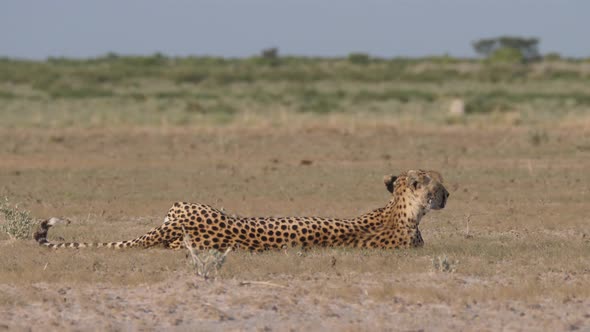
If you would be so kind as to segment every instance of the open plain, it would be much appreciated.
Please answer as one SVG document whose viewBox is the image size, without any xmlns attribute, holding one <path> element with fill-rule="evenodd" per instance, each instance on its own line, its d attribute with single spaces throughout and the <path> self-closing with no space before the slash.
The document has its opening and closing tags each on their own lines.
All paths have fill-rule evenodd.
<svg viewBox="0 0 590 332">
<path fill-rule="evenodd" d="M 171 203 L 177 200 L 205 202 L 241 215 L 314 215 L 348 217 L 386 204 L 389 196 L 381 181 L 382 175 L 413 167 L 440 169 L 452 194 L 446 209 L 429 213 L 421 226 L 426 245 L 420 249 L 391 252 L 344 249 L 291 250 L 261 254 L 231 252 L 216 281 L 206 282 L 195 277 L 184 252 L 159 249 L 119 251 L 99 250 L 48 251 L 31 241 L 1 240 L 0 320 L 5 328 L 133 329 L 137 328 L 236 329 L 411 329 L 519 329 L 558 330 L 590 326 L 590 234 L 588 211 L 590 152 L 584 144 L 590 141 L 589 131 L 583 128 L 565 128 L 548 131 L 549 141 L 540 146 L 532 146 L 525 129 L 481 129 L 460 127 L 408 129 L 393 125 L 360 126 L 352 133 L 338 127 L 304 126 L 299 128 L 213 129 L 62 130 L 58 131 L 3 130 L 1 140 L 2 160 L 0 177 L 4 194 L 25 204 L 37 217 L 64 216 L 74 221 L 69 225 L 54 227 L 49 238 L 73 241 L 112 241 L 136 237 L 160 223 Z M 455 272 L 436 271 L 432 262 L 447 257 Z"/>
<path fill-rule="evenodd" d="M 254 91 L 289 90 L 289 85 L 224 85 L 232 119 L 200 113 L 210 99 L 179 94 L 172 101 L 140 97 L 135 101 L 118 96 L 44 97 L 26 84 L 4 83 L 3 111 L 0 129 L 0 194 L 40 219 L 59 215 L 73 222 L 50 229 L 49 238 L 54 241 L 107 242 L 134 238 L 160 224 L 173 201 L 203 202 L 243 216 L 319 216 L 350 217 L 385 205 L 390 197 L 382 182 L 383 176 L 414 167 L 441 171 L 451 195 L 445 209 L 431 212 L 421 221 L 424 248 L 393 251 L 334 248 L 303 250 L 296 248 L 264 253 L 230 252 L 216 279 L 207 281 L 196 276 L 185 251 L 171 251 L 159 248 L 123 250 L 94 249 L 50 251 L 31 240 L 16 240 L 0 233 L 0 330 L 290 330 L 519 331 L 590 330 L 590 121 L 585 104 L 571 104 L 568 114 L 558 113 L 560 103 L 535 113 L 536 103 L 510 110 L 448 118 L 446 108 L 431 101 L 392 102 L 381 98 L 374 113 L 352 112 L 313 114 L 290 109 L 297 102 L 284 102 L 283 108 L 261 101 L 236 99 L 238 95 L 255 96 Z M 362 110 L 372 107 L 368 101 L 349 105 L 345 94 L 339 106 Z M 555 93 L 552 83 L 531 83 L 536 92 Z M 559 85 L 563 91 L 581 91 L 582 82 Z M 412 83 L 414 90 L 437 91 L 437 85 Z M 135 117 L 145 120 L 135 102 L 147 108 L 148 122 L 133 124 Z M 468 84 L 456 83 L 439 88 L 452 94 Z M 161 87 L 153 82 L 137 89 L 151 93 Z M 382 89 L 381 85 L 358 83 L 370 92 Z M 482 82 L 480 89 L 495 90 L 499 85 Z M 202 98 L 200 105 L 181 98 Z M 323 92 L 325 81 L 312 86 Z M 320 97 L 313 93 L 310 100 L 314 104 Z M 341 91 L 356 90 L 352 83 Z M 162 83 L 165 90 L 175 85 Z"/>
</svg>

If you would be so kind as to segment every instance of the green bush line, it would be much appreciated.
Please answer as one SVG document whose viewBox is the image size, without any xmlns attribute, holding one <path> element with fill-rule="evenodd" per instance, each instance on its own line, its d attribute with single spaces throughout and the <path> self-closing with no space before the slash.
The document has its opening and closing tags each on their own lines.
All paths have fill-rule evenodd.
<svg viewBox="0 0 590 332">
<path fill-rule="evenodd" d="M 422 90 L 412 89 L 390 89 L 382 91 L 372 91 L 365 89 L 355 92 L 342 90 L 328 91 L 322 91 L 312 88 L 288 90 L 281 93 L 274 93 L 258 90 L 253 93 L 246 93 L 234 96 L 246 100 L 251 100 L 259 104 L 282 104 L 294 102 L 300 104 L 299 111 L 306 112 L 327 113 L 337 110 L 342 101 L 350 101 L 355 104 L 361 104 L 369 102 L 376 102 L 397 101 L 401 103 L 416 101 L 431 103 L 450 97 L 445 94 L 439 94 Z M 495 90 L 486 92 L 468 92 L 451 96 L 465 99 L 467 113 L 485 112 L 496 110 L 506 110 L 512 108 L 518 104 L 529 103 L 536 100 L 557 102 L 588 106 L 590 105 L 590 94 L 578 92 L 566 93 L 550 93 L 534 92 L 516 93 L 500 90 Z M 109 89 L 90 87 L 63 87 L 46 90 L 48 98 L 58 99 L 109 98 L 127 98 L 142 101 L 149 98 L 162 99 L 177 99 L 189 102 L 207 100 L 215 101 L 223 99 L 222 95 L 200 92 L 193 92 L 181 90 L 175 91 L 156 92 L 151 94 L 143 92 L 117 93 Z M 9 91 L 0 90 L 0 100 L 27 99 L 40 99 L 40 96 L 22 96 Z"/>
<path fill-rule="evenodd" d="M 493 111 L 503 111 L 512 109 L 519 104 L 530 103 L 531 101 L 540 100 L 547 101 L 552 100 L 564 103 L 573 102 L 578 105 L 590 106 L 590 94 L 576 93 L 541 93 L 537 92 L 525 93 L 512 93 L 497 90 L 484 93 L 475 94 L 471 94 L 466 97 L 465 109 L 467 113 L 485 113 Z"/>
<path fill-rule="evenodd" d="M 468 59 L 455 59 L 448 57 L 435 57 L 419 59 L 379 59 L 360 54 L 351 54 L 350 58 L 323 58 L 279 57 L 277 62 L 257 57 L 242 59 L 228 59 L 209 57 L 196 57 L 174 58 L 157 55 L 144 57 L 108 55 L 104 57 L 83 60 L 56 58 L 40 61 L 19 60 L 0 58 L 0 82 L 22 84 L 28 84 L 43 91 L 52 86 L 74 81 L 82 83 L 86 86 L 124 82 L 139 79 L 164 79 L 178 83 L 200 84 L 206 82 L 213 84 L 227 84 L 243 82 L 266 81 L 309 82 L 326 80 L 339 81 L 383 82 L 388 81 L 429 82 L 443 82 L 454 79 L 473 80 L 487 82 L 544 79 L 588 80 L 587 74 L 571 69 L 553 69 L 540 73 L 533 72 L 532 67 L 524 65 L 487 64 L 483 61 Z M 477 69 L 464 71 L 459 67 L 464 64 L 477 65 Z M 422 64 L 429 65 L 421 69 L 415 68 Z M 567 61 L 575 65 L 575 61 Z"/>
</svg>

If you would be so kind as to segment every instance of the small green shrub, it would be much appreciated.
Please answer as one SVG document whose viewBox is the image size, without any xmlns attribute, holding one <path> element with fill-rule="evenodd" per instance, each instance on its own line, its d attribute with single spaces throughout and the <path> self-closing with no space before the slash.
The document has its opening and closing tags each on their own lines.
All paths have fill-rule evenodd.
<svg viewBox="0 0 590 332">
<path fill-rule="evenodd" d="M 500 96 L 496 96 L 493 94 L 486 94 L 482 95 L 478 95 L 472 96 L 466 99 L 465 106 L 465 111 L 467 114 L 484 113 L 488 113 L 496 111 L 505 111 L 510 109 L 511 107 L 510 103 L 504 98 Z"/>
<path fill-rule="evenodd" d="M 16 97 L 17 96 L 13 93 L 9 91 L 6 91 L 0 90 L 0 99 L 12 99 Z"/>
<path fill-rule="evenodd" d="M 105 89 L 93 87 L 63 87 L 59 88 L 53 88 L 48 91 L 51 97 L 56 98 L 70 98 L 74 99 L 93 98 L 99 98 L 110 97 L 114 96 L 114 91 Z"/>
<path fill-rule="evenodd" d="M 162 66 L 168 63 L 168 58 L 161 53 L 154 53 L 153 55 L 147 56 L 128 56 L 116 58 L 115 62 L 116 61 L 120 61 L 126 65 L 138 67 L 145 67 Z"/>
<path fill-rule="evenodd" d="M 319 114 L 325 114 L 333 112 L 337 110 L 339 106 L 337 102 L 332 100 L 326 99 L 319 99 L 307 102 L 302 105 L 300 109 L 301 112 L 307 112 Z"/>
<path fill-rule="evenodd" d="M 207 103 L 201 103 L 196 100 L 189 100 L 185 106 L 185 110 L 187 113 L 191 113 L 207 115 L 225 115 L 230 116 L 235 115 L 238 111 L 236 108 L 229 104 L 223 102 Z"/>
<path fill-rule="evenodd" d="M 185 71 L 177 73 L 173 75 L 173 80 L 177 83 L 187 83 L 198 84 L 204 81 L 209 77 L 208 73 L 201 71 L 191 70 L 187 70 L 189 71 Z"/>
<path fill-rule="evenodd" d="M 154 96 L 159 99 L 184 99 L 191 96 L 191 93 L 185 91 L 179 90 L 174 90 L 170 91 L 157 92 Z"/>
<path fill-rule="evenodd" d="M 525 58 L 521 51 L 515 48 L 504 47 L 496 50 L 487 58 L 487 62 L 492 64 L 499 63 L 515 64 L 524 62 Z"/>
<path fill-rule="evenodd" d="M 432 93 L 426 91 L 418 90 L 397 90 L 375 91 L 361 90 L 353 97 L 353 101 L 357 103 L 361 103 L 371 101 L 381 101 L 396 100 L 402 103 L 406 103 L 413 100 L 417 100 L 421 101 L 432 102 L 436 100 L 436 96 Z"/>
<path fill-rule="evenodd" d="M 438 64 L 443 64 L 441 65 L 448 64 L 453 64 L 458 63 L 460 62 L 459 58 L 455 58 L 447 54 L 443 54 L 445 55 L 437 56 L 432 56 L 423 58 L 422 60 Z"/>
<path fill-rule="evenodd" d="M 31 216 L 29 211 L 21 209 L 16 205 L 12 206 L 9 202 L 8 198 L 5 198 L 4 201 L 0 202 L 0 212 L 4 218 L 4 223 L 0 224 L 0 231 L 8 234 L 12 239 L 27 239 L 31 238 L 35 224 L 35 222 Z"/>
<path fill-rule="evenodd" d="M 299 95 L 301 102 L 299 109 L 302 112 L 306 112 L 320 114 L 325 114 L 333 112 L 339 109 L 340 105 L 338 101 L 339 100 L 338 93 L 333 94 L 327 93 L 322 93 L 314 89 L 308 89 L 310 88 L 301 91 Z"/>
<path fill-rule="evenodd" d="M 371 59 L 369 55 L 365 53 L 350 53 L 348 56 L 348 61 L 353 64 L 360 65 L 366 65 L 370 63 Z"/>
<path fill-rule="evenodd" d="M 485 82 L 497 83 L 502 82 L 512 82 L 518 80 L 526 80 L 530 71 L 530 70 L 527 66 L 520 64 L 505 64 L 507 63 L 502 64 L 492 63 L 492 64 L 488 62 L 486 66 L 484 66 L 478 71 L 474 74 L 473 78 L 478 81 Z"/>
</svg>

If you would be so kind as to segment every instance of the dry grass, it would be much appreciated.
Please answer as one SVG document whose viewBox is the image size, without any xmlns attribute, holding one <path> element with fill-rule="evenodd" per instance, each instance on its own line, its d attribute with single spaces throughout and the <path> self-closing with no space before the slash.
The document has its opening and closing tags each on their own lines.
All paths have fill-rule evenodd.
<svg viewBox="0 0 590 332">
<path fill-rule="evenodd" d="M 184 235 L 183 242 L 190 255 L 191 261 L 196 273 L 197 277 L 203 278 L 205 280 L 215 279 L 218 273 L 225 261 L 227 255 L 231 250 L 233 248 L 229 248 L 223 253 L 214 249 L 200 252 L 190 245 L 190 234 L 183 228 Z"/>
<path fill-rule="evenodd" d="M 69 317 L 86 317 L 88 323 L 106 330 L 143 327 L 170 328 L 236 329 L 290 328 L 387 329 L 393 326 L 410 329 L 531 328 L 560 330 L 589 325 L 583 309 L 590 304 L 590 229 L 586 214 L 590 180 L 588 150 L 580 148 L 590 144 L 589 126 L 523 128 L 463 126 L 406 128 L 391 122 L 357 121 L 353 118 L 333 117 L 328 123 L 303 119 L 291 126 L 273 128 L 271 124 L 252 127 L 83 130 L 36 130 L 8 129 L 0 132 L 0 194 L 20 203 L 36 217 L 61 216 L 74 220 L 70 225 L 51 229 L 49 239 L 73 241 L 112 241 L 133 238 L 161 223 L 166 210 L 176 199 L 208 203 L 242 215 L 317 215 L 347 217 L 384 205 L 389 197 L 380 180 L 383 175 L 416 166 L 441 170 L 451 194 L 447 208 L 427 214 L 421 227 L 426 246 L 416 250 L 385 251 L 338 248 L 281 251 L 258 254 L 240 251 L 229 254 L 214 283 L 197 283 L 186 250 L 77 250 L 49 251 L 30 241 L 12 241 L 0 234 L 0 309 L 0 320 L 10 328 L 36 326 L 32 318 L 47 317 L 51 328 L 88 328 L 73 318 L 59 319 L 65 311 Z M 446 256 L 447 262 L 455 262 L 455 273 L 436 272 L 433 263 Z M 530 134 L 543 131 L 549 139 L 535 143 Z M 415 315 L 423 317 L 418 324 Z"/>
</svg>

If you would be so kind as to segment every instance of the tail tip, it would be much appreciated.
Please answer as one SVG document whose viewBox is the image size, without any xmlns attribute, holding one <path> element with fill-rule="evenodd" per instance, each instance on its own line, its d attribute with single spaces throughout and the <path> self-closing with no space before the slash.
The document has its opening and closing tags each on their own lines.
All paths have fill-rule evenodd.
<svg viewBox="0 0 590 332">
<path fill-rule="evenodd" d="M 69 224 L 70 222 L 71 221 L 67 219 L 63 219 L 55 217 L 51 217 L 51 218 L 45 221 L 48 227 L 54 226 L 55 225 L 59 223 L 65 224 Z"/>
<path fill-rule="evenodd" d="M 63 223 L 68 224 L 70 223 L 70 220 L 66 219 L 62 219 L 54 217 L 51 217 L 51 218 L 44 220 L 40 222 L 38 231 L 33 234 L 33 239 L 42 244 L 48 241 L 46 239 L 48 231 L 49 228 L 59 223 Z"/>
</svg>

